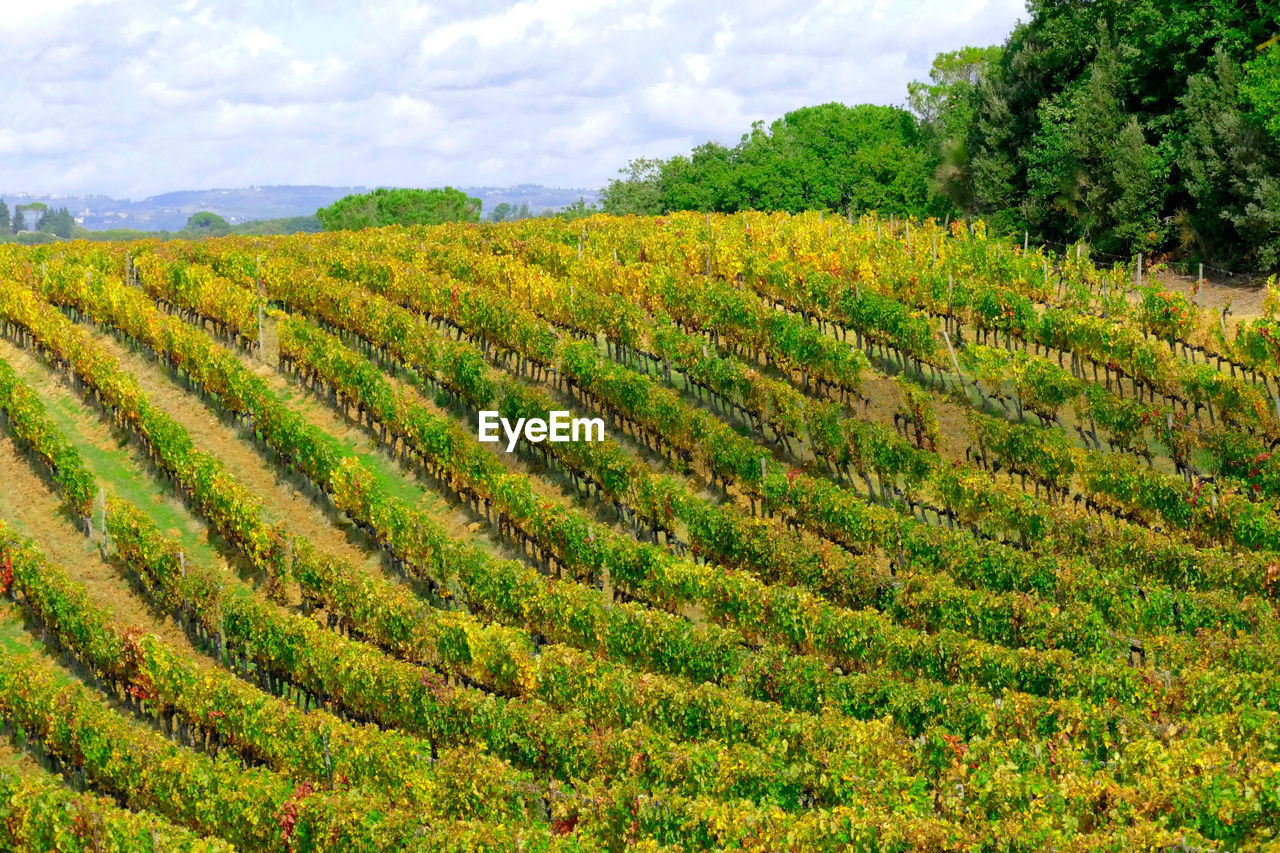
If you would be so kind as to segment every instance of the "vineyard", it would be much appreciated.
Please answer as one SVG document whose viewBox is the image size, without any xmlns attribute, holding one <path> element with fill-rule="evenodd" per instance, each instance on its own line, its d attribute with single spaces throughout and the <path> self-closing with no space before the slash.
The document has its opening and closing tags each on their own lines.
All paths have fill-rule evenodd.
<svg viewBox="0 0 1280 853">
<path fill-rule="evenodd" d="M 562 219 L 186 241 L 0 246 L 0 719 L 0 848 L 20 850 L 1008 850 L 1263 850 L 1280 841 L 1280 368 L 1280 290 L 1272 283 L 1259 313 L 1241 316 L 1155 284 L 1141 266 L 1096 266 L 1084 246 L 1057 253 L 989 238 L 983 226 L 812 213 Z M 603 418 L 604 441 L 480 443 L 479 412 L 517 418 Z"/>
</svg>

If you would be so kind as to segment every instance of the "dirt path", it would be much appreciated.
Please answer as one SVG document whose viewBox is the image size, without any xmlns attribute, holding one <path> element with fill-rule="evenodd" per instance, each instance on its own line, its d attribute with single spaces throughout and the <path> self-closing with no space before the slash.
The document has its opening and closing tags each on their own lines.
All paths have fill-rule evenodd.
<svg viewBox="0 0 1280 853">
<path fill-rule="evenodd" d="M 363 537 L 351 524 L 328 516 L 324 510 L 298 489 L 258 452 L 245 431 L 221 420 L 218 411 L 197 394 L 186 390 L 151 360 L 123 345 L 113 337 L 94 329 L 97 342 L 114 355 L 150 397 L 152 403 L 186 429 L 199 449 L 218 458 L 237 481 L 262 500 L 264 514 L 270 522 L 285 521 L 293 532 L 306 536 L 316 546 L 357 566 L 376 566 L 380 558 L 363 548 Z"/>
<path fill-rule="evenodd" d="M 38 476 L 25 454 L 17 448 L 10 436 L 0 433 L 0 480 L 7 486 L 0 494 L 0 515 L 21 534 L 33 538 L 47 558 L 64 569 L 73 580 L 84 585 L 92 601 L 111 610 L 121 624 L 140 626 L 144 631 L 158 635 L 201 666 L 212 666 L 211 662 L 194 648 L 179 627 L 165 617 L 154 614 L 115 567 L 103 560 L 97 548 L 62 510 L 59 497 L 45 480 Z"/>
<path fill-rule="evenodd" d="M 88 469 L 110 492 L 139 505 L 169 537 L 180 539 L 189 557 L 225 570 L 227 563 L 209 543 L 209 532 L 203 522 L 190 512 L 165 481 L 155 475 L 147 458 L 125 432 L 116 430 L 99 416 L 71 387 L 64 376 L 55 373 L 33 354 L 15 347 L 8 341 L 0 338 L 0 355 L 35 392 L 61 433 L 75 446 Z"/>
<path fill-rule="evenodd" d="M 1196 300 L 1199 306 L 1220 309 L 1230 301 L 1231 310 L 1228 320 L 1247 320 L 1262 316 L 1262 305 L 1266 295 L 1265 279 L 1243 275 L 1233 276 L 1208 273 Z M 1183 276 L 1162 270 L 1154 276 L 1155 280 L 1165 288 L 1182 294 L 1190 298 L 1196 282 L 1196 276 Z"/>
<path fill-rule="evenodd" d="M 109 334 L 93 328 L 96 339 L 121 362 L 150 396 L 153 403 L 187 429 L 198 447 L 221 460 L 240 483 L 262 498 L 264 515 L 272 521 L 283 521 L 292 532 L 306 536 L 317 548 L 366 571 L 380 571 L 384 566 L 381 554 L 374 543 L 345 518 L 311 498 L 292 477 L 278 468 L 265 449 L 261 453 L 244 431 L 221 420 L 218 412 L 196 394 L 188 391 L 145 354 L 131 350 Z M 258 360 L 241 355 L 242 364 L 262 378 L 277 397 L 330 439 L 336 451 L 357 455 L 373 472 L 381 485 L 391 493 L 433 518 L 454 538 L 466 538 L 503 557 L 516 555 L 480 529 L 482 525 L 464 508 L 454 508 L 442 496 L 418 483 L 392 456 L 378 447 L 363 429 Z"/>
</svg>

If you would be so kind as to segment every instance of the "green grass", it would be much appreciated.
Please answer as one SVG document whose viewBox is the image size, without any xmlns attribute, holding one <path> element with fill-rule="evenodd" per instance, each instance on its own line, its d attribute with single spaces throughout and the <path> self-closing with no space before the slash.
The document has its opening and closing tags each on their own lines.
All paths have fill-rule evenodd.
<svg viewBox="0 0 1280 853">
<path fill-rule="evenodd" d="M 323 430 L 318 430 L 322 441 L 328 449 L 341 458 L 356 457 L 372 474 L 376 483 L 390 494 L 411 505 L 429 510 L 445 511 L 449 508 L 443 498 L 411 482 L 395 462 L 386 455 L 375 450 L 361 450 Z M 316 398 L 292 387 L 282 390 L 272 389 L 272 393 L 278 401 L 292 409 L 298 410 L 313 406 L 318 408 L 322 406 Z M 329 409 L 335 416 L 340 417 L 338 413 Z"/>
<path fill-rule="evenodd" d="M 10 612 L 0 618 L 0 648 L 6 654 L 21 654 L 42 651 L 44 647 L 43 643 L 26 631 L 15 612 Z"/>
<path fill-rule="evenodd" d="M 69 393 L 53 396 L 45 384 L 26 375 L 26 380 L 34 389 L 61 433 L 79 452 L 84 463 L 100 485 L 106 484 L 107 492 L 134 503 L 140 508 L 164 531 L 176 531 L 189 558 L 205 564 L 216 564 L 216 550 L 200 538 L 203 527 L 164 483 L 144 469 L 127 451 L 128 440 L 122 441 L 112 436 L 113 446 L 104 447 L 86 437 L 80 427 L 81 418 L 95 417 L 91 410 L 71 397 Z"/>
</svg>

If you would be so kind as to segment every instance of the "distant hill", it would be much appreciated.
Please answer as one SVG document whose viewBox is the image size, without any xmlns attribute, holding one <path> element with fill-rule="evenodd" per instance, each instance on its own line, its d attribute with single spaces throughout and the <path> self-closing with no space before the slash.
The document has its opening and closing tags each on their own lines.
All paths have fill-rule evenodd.
<svg viewBox="0 0 1280 853">
<path fill-rule="evenodd" d="M 507 187 L 458 187 L 468 195 L 480 199 L 483 203 L 482 216 L 486 215 L 498 205 L 504 202 L 517 208 L 527 203 L 531 213 L 538 214 L 546 209 L 559 210 L 576 202 L 581 198 L 590 203 L 598 202 L 599 190 L 579 188 L 561 188 L 545 187 L 534 183 Z"/>
<path fill-rule="evenodd" d="M 258 186 L 245 188 L 196 190 L 171 192 L 137 201 L 116 199 L 103 195 L 74 196 L 53 194 L 0 192 L 9 205 L 42 202 L 52 207 L 68 207 L 80 226 L 92 231 L 124 229 L 150 231 L 179 231 L 192 214 L 201 211 L 217 213 L 233 225 L 253 220 L 314 216 L 315 211 L 348 194 L 369 191 L 366 187 L 296 186 Z M 592 189 L 552 188 L 527 184 L 510 187 L 458 187 L 469 195 L 481 199 L 485 214 L 503 201 L 516 207 L 526 203 L 535 215 L 546 209 L 558 210 L 584 197 L 589 203 L 597 200 L 598 192 Z"/>
</svg>

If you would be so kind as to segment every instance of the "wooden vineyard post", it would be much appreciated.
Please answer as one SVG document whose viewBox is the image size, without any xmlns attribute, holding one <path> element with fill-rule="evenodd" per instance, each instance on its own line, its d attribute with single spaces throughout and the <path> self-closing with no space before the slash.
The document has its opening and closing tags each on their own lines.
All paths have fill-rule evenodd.
<svg viewBox="0 0 1280 853">
<path fill-rule="evenodd" d="M 942 332 L 950 357 L 954 370 L 955 370 L 962 394 L 964 393 L 964 381 L 957 357 L 948 333 L 945 327 Z M 979 388 L 980 397 L 982 392 Z M 975 388 L 977 384 L 975 380 Z M 983 402 L 985 406 L 985 398 Z"/>
<path fill-rule="evenodd" d="M 1136 259 L 1134 278 L 1135 280 L 1135 289 L 1140 289 L 1142 286 L 1142 272 L 1143 254 L 1139 252 Z"/>
<path fill-rule="evenodd" d="M 258 298 L 257 311 L 258 332 L 257 345 L 259 361 L 265 361 L 264 332 L 264 314 L 263 309 L 264 285 L 261 273 L 261 256 L 257 257 L 255 267 L 255 274 Z"/>
<path fill-rule="evenodd" d="M 190 623 L 188 617 L 188 600 L 184 598 L 180 611 L 180 622 L 185 634 L 190 632 Z M 185 550 L 179 550 L 179 563 L 180 575 L 183 579 L 183 589 L 185 593 L 186 587 L 185 580 L 186 576 L 185 557 Z"/>
<path fill-rule="evenodd" d="M 100 487 L 95 502 L 95 508 L 94 513 L 99 533 L 98 542 L 101 554 L 105 559 L 108 549 L 108 538 L 106 516 L 105 490 Z M 91 525 L 91 537 L 93 532 Z"/>
<path fill-rule="evenodd" d="M 1226 341 L 1229 337 L 1225 319 L 1229 311 L 1229 306 L 1224 306 L 1220 312 L 1220 326 L 1224 341 Z M 1219 359 L 1219 368 L 1221 365 L 1221 359 Z M 1234 377 L 1234 366 L 1232 372 Z"/>
</svg>

